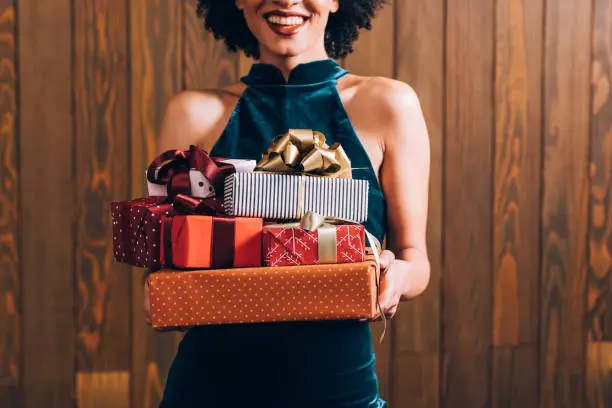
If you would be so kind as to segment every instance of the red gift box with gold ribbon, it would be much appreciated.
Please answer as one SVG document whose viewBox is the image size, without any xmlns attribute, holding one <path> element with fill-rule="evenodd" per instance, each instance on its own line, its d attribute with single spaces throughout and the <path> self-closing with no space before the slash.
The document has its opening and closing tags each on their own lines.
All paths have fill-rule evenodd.
<svg viewBox="0 0 612 408">
<path fill-rule="evenodd" d="M 264 265 L 272 267 L 304 265 L 353 263 L 363 262 L 366 254 L 366 238 L 373 239 L 366 231 L 363 225 L 341 219 L 325 217 L 312 212 L 307 212 L 298 223 L 265 224 L 263 232 Z M 374 245 L 373 241 L 370 245 Z"/>
<path fill-rule="evenodd" d="M 363 262 L 365 258 L 365 228 L 361 225 L 335 225 L 311 231 L 295 226 L 287 226 L 277 225 L 275 226 L 266 226 L 263 231 L 264 265 L 274 267 L 300 265 L 308 265 L 334 263 L 350 263 Z"/>
</svg>

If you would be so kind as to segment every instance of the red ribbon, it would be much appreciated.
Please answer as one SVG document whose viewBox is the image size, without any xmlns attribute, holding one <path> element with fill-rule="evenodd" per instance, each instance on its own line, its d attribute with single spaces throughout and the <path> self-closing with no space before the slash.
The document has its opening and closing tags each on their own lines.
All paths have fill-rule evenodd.
<svg viewBox="0 0 612 408">
<path fill-rule="evenodd" d="M 204 199 L 198 199 L 182 194 L 178 194 L 173 199 L 173 206 L 176 211 L 182 214 L 193 215 L 208 215 L 212 216 L 222 214 L 223 212 L 223 201 L 219 198 L 215 197 Z"/>
<path fill-rule="evenodd" d="M 162 263 L 167 267 L 176 268 L 173 262 L 172 249 L 172 237 L 173 217 L 163 217 L 163 223 L 162 228 L 163 234 L 162 238 L 164 247 L 163 258 Z"/>
<path fill-rule="evenodd" d="M 212 268 L 218 269 L 221 268 L 230 268 L 234 266 L 235 253 L 235 233 L 236 223 L 235 218 L 215 217 L 213 219 L 211 254 L 211 260 Z"/>
<path fill-rule="evenodd" d="M 147 178 L 149 182 L 160 185 L 167 185 L 168 197 L 173 197 L 179 194 L 191 195 L 191 188 L 189 176 L 189 170 L 194 169 L 199 171 L 210 181 L 218 195 L 223 191 L 223 185 L 225 178 L 235 171 L 234 167 L 218 158 L 214 159 L 210 157 L 206 151 L 191 144 L 189 150 L 169 150 L 161 154 L 152 161 L 147 170 Z"/>
<path fill-rule="evenodd" d="M 234 217 L 224 217 L 214 216 L 218 211 L 218 204 L 222 200 L 214 199 L 199 200 L 179 194 L 175 199 L 174 205 L 176 210 L 188 214 L 203 214 L 213 216 L 211 252 L 211 268 L 215 269 L 228 268 L 233 267 L 235 256 L 235 231 L 236 223 Z M 176 268 L 173 262 L 172 249 L 172 239 L 173 217 L 164 217 L 163 225 L 164 262 L 167 267 Z"/>
</svg>

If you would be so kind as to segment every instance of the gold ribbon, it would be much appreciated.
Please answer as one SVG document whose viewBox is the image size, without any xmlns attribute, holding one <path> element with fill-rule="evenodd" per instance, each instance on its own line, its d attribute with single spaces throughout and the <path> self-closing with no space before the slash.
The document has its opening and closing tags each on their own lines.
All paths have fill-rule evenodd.
<svg viewBox="0 0 612 408">
<path fill-rule="evenodd" d="M 318 230 L 318 237 L 319 241 L 318 246 L 318 251 L 319 263 L 326 264 L 337 263 L 337 250 L 336 227 L 340 222 L 331 221 L 327 221 L 325 217 L 308 211 L 300 220 L 300 227 L 305 230 L 313 232 L 312 231 Z"/>
<path fill-rule="evenodd" d="M 334 143 L 331 147 L 326 144 L 324 135 L 320 132 L 303 129 L 290 129 L 290 131 L 273 140 L 257 165 L 254 171 L 265 172 L 277 172 L 336 178 L 352 178 L 351 163 L 340 143 Z"/>
<path fill-rule="evenodd" d="M 302 175 L 300 177 L 300 181 L 298 189 L 298 196 L 296 210 L 296 219 L 301 219 L 304 205 L 305 193 L 305 177 L 306 176 Z"/>
</svg>

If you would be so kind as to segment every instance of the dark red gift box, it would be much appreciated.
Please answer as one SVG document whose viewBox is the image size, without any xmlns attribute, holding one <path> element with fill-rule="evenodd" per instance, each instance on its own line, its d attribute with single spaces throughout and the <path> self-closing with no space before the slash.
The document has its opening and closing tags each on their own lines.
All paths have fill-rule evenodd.
<svg viewBox="0 0 612 408">
<path fill-rule="evenodd" d="M 111 203 L 111 213 L 113 232 L 113 243 L 115 259 L 120 262 L 126 263 L 133 266 L 155 270 L 161 267 L 160 255 L 161 233 L 161 224 L 165 216 L 171 216 L 176 213 L 171 202 L 167 201 L 166 197 L 150 197 Z"/>
</svg>

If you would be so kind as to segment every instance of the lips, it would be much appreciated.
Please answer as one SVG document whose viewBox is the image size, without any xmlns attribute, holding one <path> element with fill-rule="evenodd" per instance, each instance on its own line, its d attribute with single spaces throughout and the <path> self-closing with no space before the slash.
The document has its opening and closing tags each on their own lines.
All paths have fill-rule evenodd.
<svg viewBox="0 0 612 408">
<path fill-rule="evenodd" d="M 264 18 L 268 25 L 276 34 L 284 36 L 290 36 L 296 34 L 299 30 L 308 20 L 309 16 L 302 14 L 290 12 L 284 12 L 276 11 L 265 14 Z"/>
</svg>

